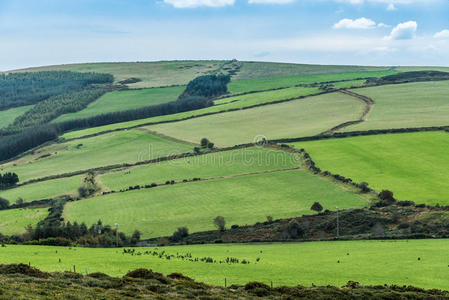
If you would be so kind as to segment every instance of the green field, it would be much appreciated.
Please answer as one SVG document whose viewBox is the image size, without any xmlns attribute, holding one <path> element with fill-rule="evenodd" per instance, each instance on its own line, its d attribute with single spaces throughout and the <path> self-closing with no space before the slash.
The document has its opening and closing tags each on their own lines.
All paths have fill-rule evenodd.
<svg viewBox="0 0 449 300">
<path fill-rule="evenodd" d="M 322 65 L 300 64 L 284 63 L 262 62 L 242 62 L 242 66 L 239 72 L 233 77 L 233 81 L 264 78 L 284 77 L 287 76 L 305 75 L 324 74 L 335 73 L 358 72 L 381 71 L 387 71 L 392 68 L 386 67 L 354 66 L 336 65 Z"/>
<path fill-rule="evenodd" d="M 446 179 L 449 175 L 449 134 L 445 132 L 428 132 L 424 133 L 392 134 L 327 140 L 295 143 L 293 145 L 298 148 L 305 148 L 319 167 L 325 170 L 351 178 L 356 182 L 367 181 L 374 190 L 391 189 L 397 199 L 404 200 L 412 200 L 418 203 L 449 205 L 449 183 Z"/>
<path fill-rule="evenodd" d="M 0 233 L 4 235 L 22 234 L 26 232 L 25 228 L 29 225 L 35 226 L 39 221 L 45 218 L 48 214 L 48 208 L 28 209 L 24 209 L 19 209 L 0 210 Z"/>
<path fill-rule="evenodd" d="M 0 113 L 0 128 L 4 128 L 13 123 L 16 118 L 22 115 L 33 107 L 33 105 L 28 105 L 30 106 L 23 106 L 6 110 L 1 110 Z"/>
<path fill-rule="evenodd" d="M 174 180 L 177 182 L 194 178 L 212 178 L 242 174 L 245 174 L 298 167 L 298 161 L 293 154 L 282 151 L 266 148 L 253 147 L 249 148 L 214 153 L 168 161 L 159 163 L 146 165 L 104 174 L 100 178 L 101 182 L 108 188 L 112 190 L 118 190 L 137 185 L 145 185 L 153 183 L 164 183 L 168 180 Z"/>
<path fill-rule="evenodd" d="M 233 224 L 244 225 L 266 220 L 266 216 L 271 215 L 274 219 L 297 216 L 307 213 L 312 213 L 310 207 L 315 201 L 319 201 L 326 209 L 334 209 L 336 205 L 342 208 L 363 207 L 368 205 L 368 200 L 350 192 L 344 191 L 338 186 L 326 180 L 311 175 L 305 171 L 293 170 L 262 174 L 234 177 L 225 179 L 185 183 L 159 187 L 152 189 L 113 194 L 67 203 L 63 213 L 66 220 L 82 222 L 89 224 L 96 223 L 100 217 L 105 224 L 119 223 L 122 231 L 129 233 L 136 229 L 140 230 L 146 238 L 172 234 L 178 227 L 187 226 L 191 232 L 207 230 L 214 228 L 212 221 L 218 214 L 224 216 L 229 226 Z"/>
<path fill-rule="evenodd" d="M 0 249 L 0 263 L 27 263 L 46 271 L 62 271 L 72 269 L 74 264 L 79 272 L 103 272 L 111 275 L 122 276 L 130 270 L 145 267 L 165 274 L 179 272 L 203 282 L 223 286 L 225 277 L 228 285 L 234 284 L 244 284 L 251 281 L 260 281 L 270 285 L 272 280 L 274 286 L 289 285 L 329 285 L 342 286 L 351 280 L 359 282 L 364 285 L 381 285 L 385 284 L 410 285 L 427 288 L 449 289 L 449 279 L 447 275 L 449 262 L 447 255 L 449 248 L 449 240 L 434 240 L 372 241 L 351 241 L 253 245 L 204 245 L 157 248 L 136 248 L 136 251 L 164 251 L 172 255 L 191 253 L 193 258 L 211 257 L 218 261 L 230 257 L 249 260 L 251 264 L 220 264 L 184 261 L 177 259 L 166 260 L 153 255 L 123 255 L 121 249 L 100 249 L 10 245 Z M 257 257 L 261 260 L 256 263 Z"/>
<path fill-rule="evenodd" d="M 329 74 L 323 74 L 301 75 L 281 77 L 271 78 L 265 78 L 249 80 L 244 80 L 234 81 L 228 84 L 229 91 L 234 94 L 252 91 L 259 91 L 277 88 L 290 87 L 300 84 L 308 84 L 333 81 L 348 80 L 352 80 L 361 78 L 380 77 L 395 74 L 398 72 L 388 71 L 373 71 L 369 72 L 353 72 Z"/>
<path fill-rule="evenodd" d="M 131 130 L 110 133 L 85 139 L 73 140 L 69 142 L 52 144 L 40 149 L 31 155 L 27 155 L 16 160 L 7 163 L 0 166 L 5 171 L 17 172 L 22 182 L 32 179 L 71 172 L 116 164 L 133 163 L 165 156 L 193 151 L 193 146 L 187 144 L 171 141 L 142 130 L 135 129 Z"/>
<path fill-rule="evenodd" d="M 22 198 L 26 202 L 30 202 L 34 200 L 39 200 L 46 199 L 61 195 L 75 194 L 77 190 L 81 185 L 82 176 L 75 176 L 30 184 L 7 190 L 0 191 L 0 197 L 7 199 L 12 203 L 15 203 L 18 198 Z"/>
<path fill-rule="evenodd" d="M 357 89 L 352 91 L 370 97 L 376 101 L 371 113 L 368 116 L 365 122 L 352 126 L 347 127 L 344 131 L 351 131 L 377 129 L 400 128 L 438 126 L 444 126 L 449 125 L 449 81 L 440 81 L 436 82 L 424 82 L 382 86 Z"/>
<path fill-rule="evenodd" d="M 61 122 L 74 119 L 86 118 L 98 115 L 114 112 L 138 109 L 144 107 L 175 101 L 185 88 L 183 85 L 179 87 L 159 88 L 133 90 L 115 91 L 107 93 L 91 104 L 86 108 L 78 112 L 62 115 L 53 122 Z"/>
<path fill-rule="evenodd" d="M 105 131 L 130 127 L 137 126 L 149 123 L 184 119 L 199 115 L 239 109 L 255 105 L 259 105 L 276 101 L 302 97 L 319 93 L 321 91 L 317 88 L 312 88 L 297 87 L 280 90 L 275 92 L 271 91 L 253 94 L 225 98 L 214 101 L 216 105 L 201 109 L 174 114 L 155 117 L 113 124 L 97 127 L 76 131 L 66 133 L 61 137 L 68 139 L 76 138 Z"/>
<path fill-rule="evenodd" d="M 274 139 L 292 137 L 313 136 L 325 131 L 343 122 L 358 119 L 363 109 L 362 103 L 355 98 L 338 93 L 332 93 L 274 105 L 270 105 L 244 110 L 219 114 L 178 122 L 148 126 L 149 129 L 166 135 L 190 141 L 196 141 L 205 136 L 220 146 L 240 144 L 253 142 L 256 137 L 262 135 L 269 139 Z"/>
</svg>

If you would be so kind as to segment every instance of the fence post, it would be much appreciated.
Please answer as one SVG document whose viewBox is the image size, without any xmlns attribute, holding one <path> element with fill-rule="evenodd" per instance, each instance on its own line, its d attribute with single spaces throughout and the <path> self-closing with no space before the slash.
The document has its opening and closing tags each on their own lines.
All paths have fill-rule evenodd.
<svg viewBox="0 0 449 300">
<path fill-rule="evenodd" d="M 76 273 L 76 266 L 74 264 L 73 268 L 73 272 Z"/>
<path fill-rule="evenodd" d="M 225 289 L 227 286 L 227 279 L 225 277 Z"/>
</svg>

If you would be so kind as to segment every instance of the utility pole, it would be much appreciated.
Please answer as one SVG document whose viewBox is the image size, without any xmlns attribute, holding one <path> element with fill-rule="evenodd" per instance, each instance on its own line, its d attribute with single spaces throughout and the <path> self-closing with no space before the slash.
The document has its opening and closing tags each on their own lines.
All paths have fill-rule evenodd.
<svg viewBox="0 0 449 300">
<path fill-rule="evenodd" d="M 116 226 L 116 246 L 117 248 L 119 243 L 118 242 L 118 230 L 119 224 L 117 223 L 113 224 Z"/>
<path fill-rule="evenodd" d="M 339 213 L 338 206 L 336 206 L 337 212 L 337 238 L 339 238 Z"/>
</svg>

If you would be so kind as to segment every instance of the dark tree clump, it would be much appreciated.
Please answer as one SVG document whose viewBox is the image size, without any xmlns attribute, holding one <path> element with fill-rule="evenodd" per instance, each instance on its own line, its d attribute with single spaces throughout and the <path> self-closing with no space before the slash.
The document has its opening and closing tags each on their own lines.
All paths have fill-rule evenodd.
<svg viewBox="0 0 449 300">
<path fill-rule="evenodd" d="M 318 202 L 316 202 L 311 206 L 311 210 L 318 212 L 321 212 L 323 210 L 323 206 Z"/>
<path fill-rule="evenodd" d="M 214 224 L 220 231 L 224 231 L 225 229 L 226 222 L 223 216 L 217 216 L 214 220 Z"/>
<path fill-rule="evenodd" d="M 182 99 L 193 96 L 197 96 L 204 97 L 208 99 L 214 98 L 227 93 L 227 85 L 230 81 L 230 75 L 205 75 L 196 78 L 190 81 L 182 95 L 178 99 Z"/>
<path fill-rule="evenodd" d="M 19 182 L 19 178 L 17 174 L 15 173 L 8 172 L 4 174 L 0 174 L 0 190 L 2 189 L 6 189 L 14 186 Z"/>
</svg>

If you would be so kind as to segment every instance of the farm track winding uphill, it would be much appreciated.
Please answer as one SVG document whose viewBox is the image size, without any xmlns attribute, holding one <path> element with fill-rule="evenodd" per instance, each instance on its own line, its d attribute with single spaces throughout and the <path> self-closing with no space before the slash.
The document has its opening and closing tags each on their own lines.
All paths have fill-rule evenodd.
<svg viewBox="0 0 449 300">
<path fill-rule="evenodd" d="M 322 133 L 319 135 L 330 135 L 338 131 L 350 126 L 361 123 L 365 121 L 372 110 L 373 105 L 376 103 L 374 99 L 353 92 L 345 89 L 339 90 L 340 93 L 353 97 L 354 97 L 358 99 L 365 104 L 365 108 L 362 113 L 359 119 L 354 121 L 348 121 L 338 125 L 334 127 L 329 130 Z"/>
</svg>

